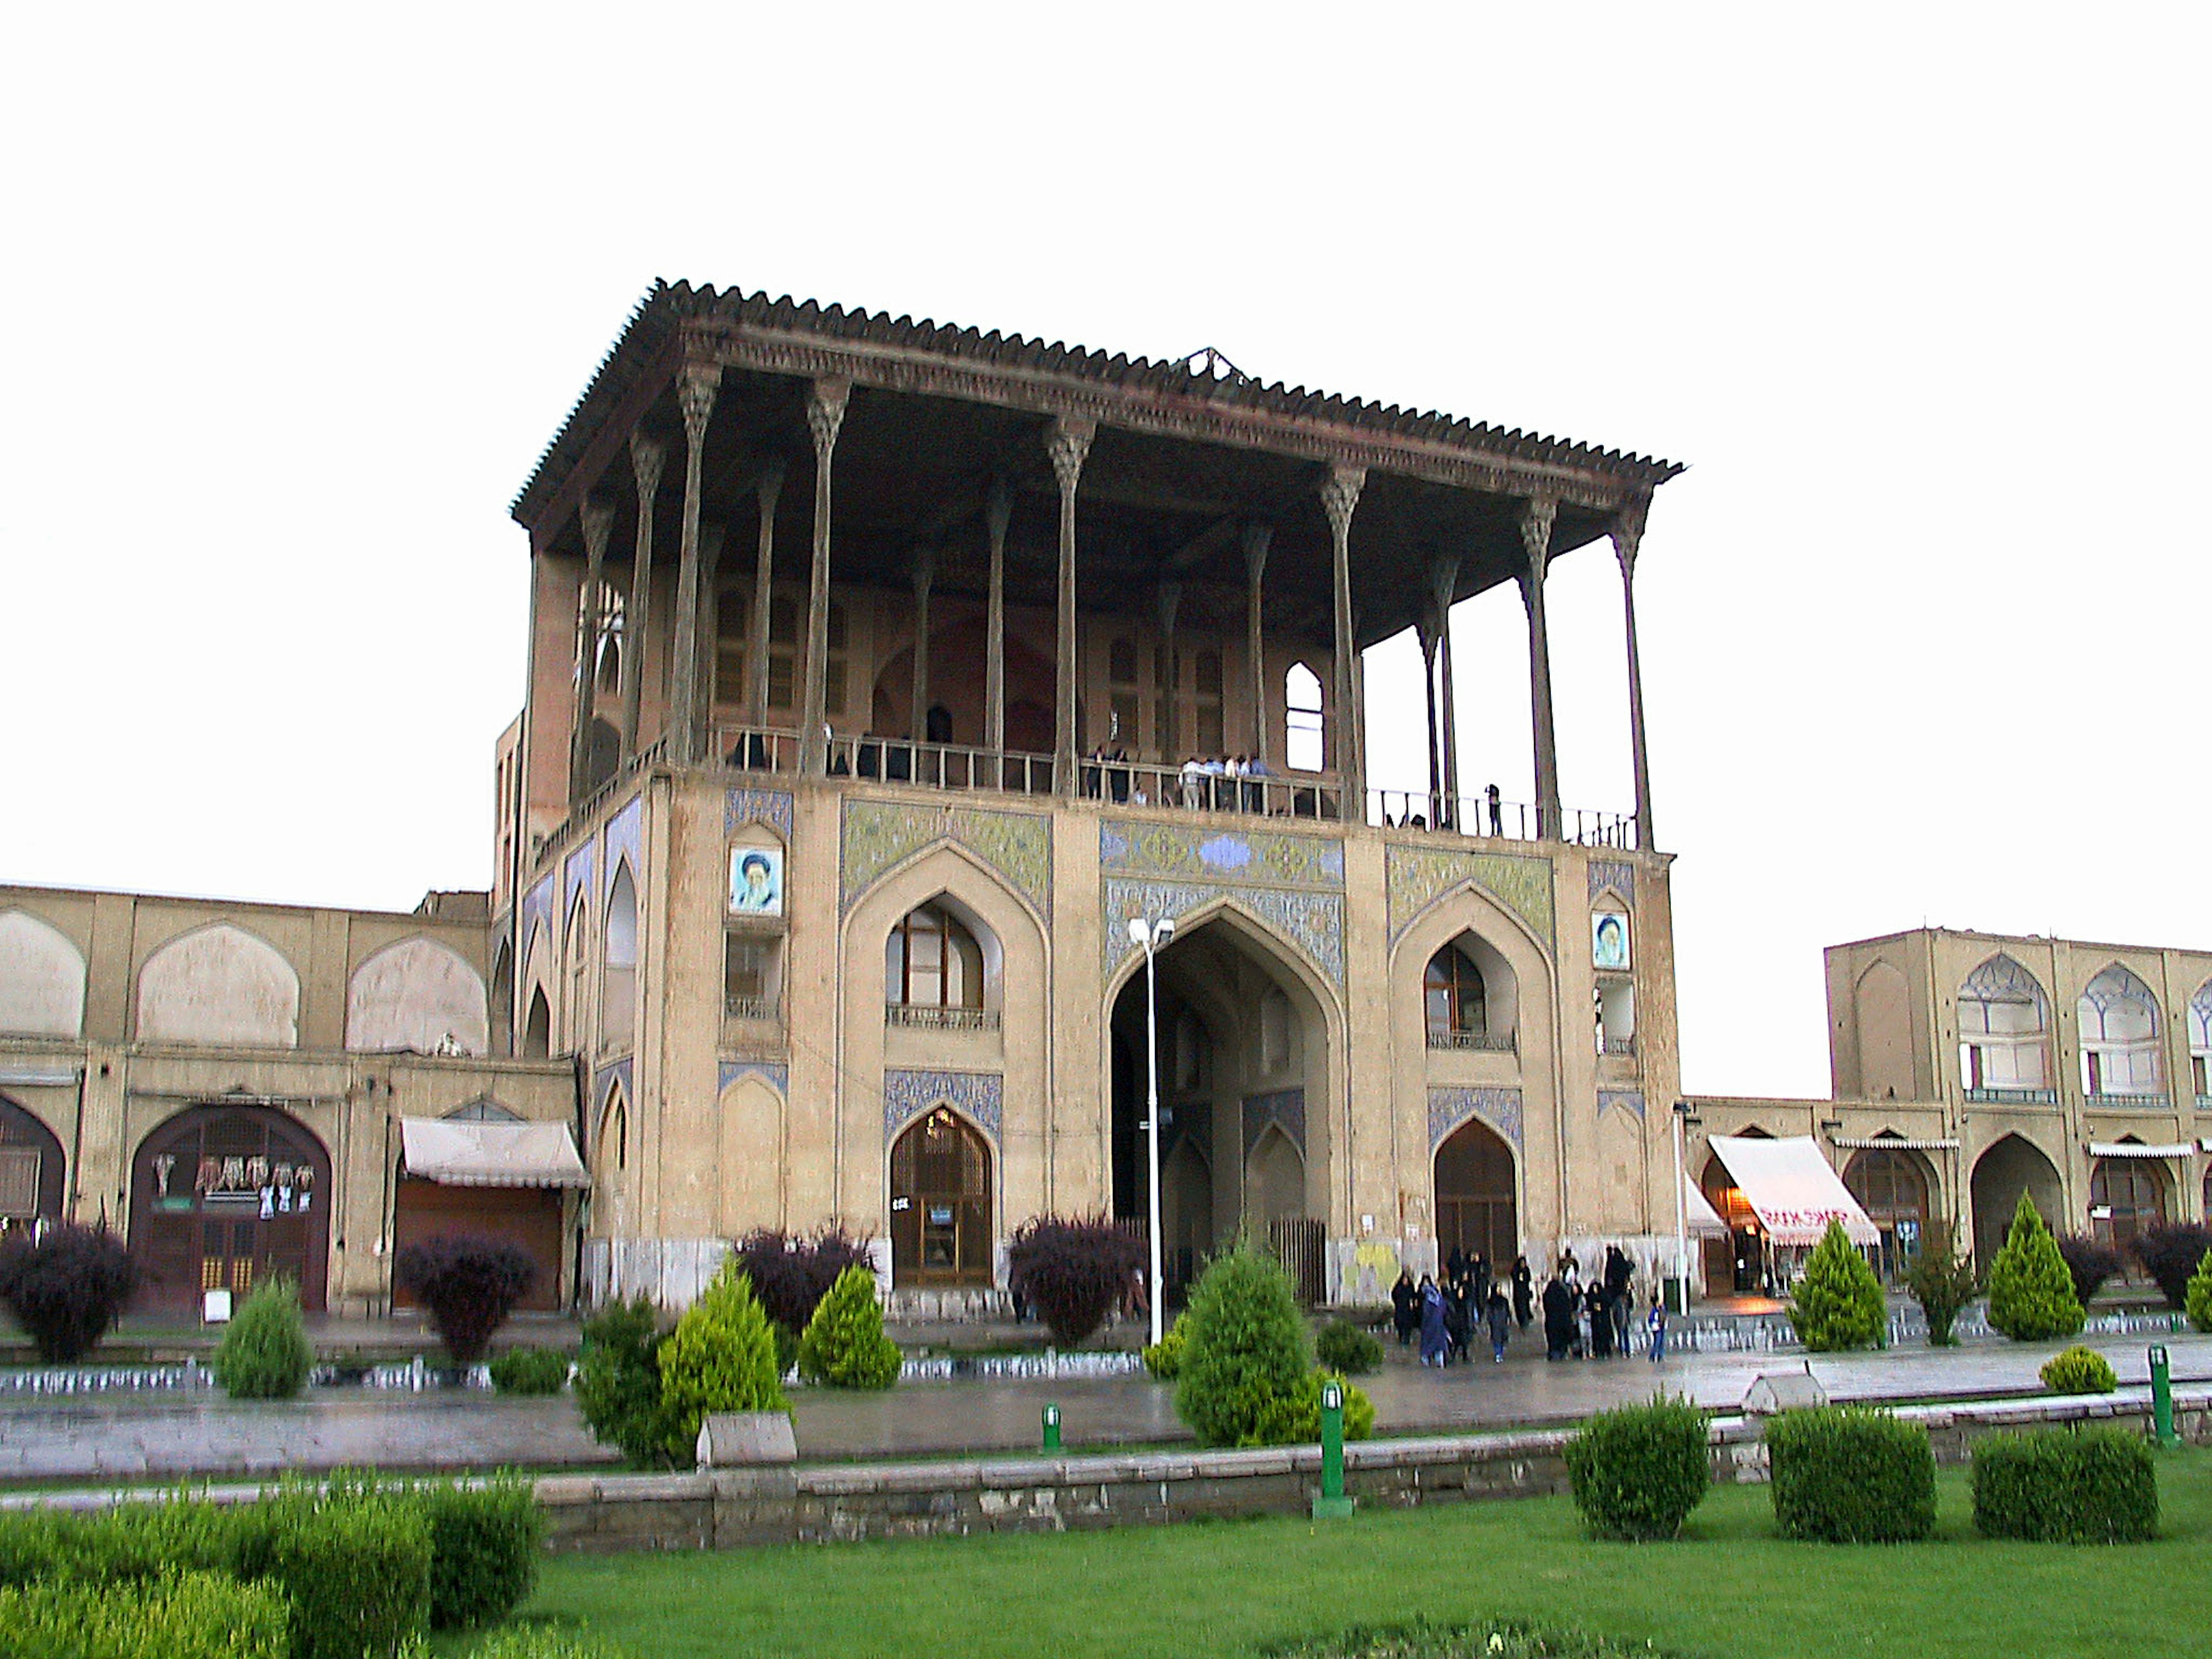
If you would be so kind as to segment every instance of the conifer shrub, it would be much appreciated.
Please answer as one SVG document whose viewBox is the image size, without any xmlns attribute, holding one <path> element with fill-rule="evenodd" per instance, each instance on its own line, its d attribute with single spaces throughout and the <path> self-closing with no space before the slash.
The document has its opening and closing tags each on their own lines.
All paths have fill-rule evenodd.
<svg viewBox="0 0 2212 1659">
<path fill-rule="evenodd" d="M 289 1659 L 289 1606 L 280 1589 L 267 1582 L 247 1583 L 219 1573 L 190 1572 L 152 1581 L 107 1583 L 64 1581 L 0 1589 L 0 1626 L 10 1659 Z"/>
<path fill-rule="evenodd" d="M 266 1531 L 241 1552 L 241 1577 L 268 1577 L 282 1586 L 290 1604 L 293 1659 L 392 1659 L 427 1624 L 431 1601 L 432 1539 L 423 1507 L 401 1494 L 372 1494 L 335 1479 L 325 1494 L 299 1492 L 252 1506 Z"/>
<path fill-rule="evenodd" d="M 494 1388 L 501 1394 L 529 1396 L 558 1394 L 568 1384 L 574 1357 L 565 1350 L 545 1347 L 527 1347 L 507 1351 L 490 1359 L 488 1369 Z"/>
<path fill-rule="evenodd" d="M 418 1302 L 455 1365 L 470 1365 L 483 1358 L 491 1338 L 534 1285 L 538 1272 L 535 1261 L 518 1247 L 493 1238 L 465 1236 L 434 1238 L 403 1249 L 394 1262 L 395 1285 Z"/>
<path fill-rule="evenodd" d="M 1149 1374 L 1155 1381 L 1173 1382 L 1179 1377 L 1186 1344 L 1186 1315 L 1179 1314 L 1175 1321 L 1164 1331 L 1160 1343 L 1145 1346 L 1139 1357 Z"/>
<path fill-rule="evenodd" d="M 1316 1342 L 1316 1358 L 1323 1367 L 1346 1376 L 1366 1374 L 1381 1368 L 1384 1357 L 1382 1346 L 1371 1331 L 1341 1319 L 1329 1321 L 1318 1333 Z"/>
<path fill-rule="evenodd" d="M 136 1269 L 125 1244 L 106 1228 L 62 1223 L 49 1226 L 40 1238 L 27 1227 L 0 1234 L 0 1298 L 29 1336 L 41 1360 L 49 1364 L 73 1364 L 90 1352 L 117 1322 L 136 1285 Z"/>
<path fill-rule="evenodd" d="M 896 1345 L 885 1333 L 875 1275 L 868 1267 L 855 1266 L 846 1268 L 817 1306 L 799 1341 L 797 1362 L 800 1376 L 810 1382 L 848 1389 L 888 1389 L 897 1382 L 902 1357 Z"/>
<path fill-rule="evenodd" d="M 2116 1375 L 2109 1364 L 2099 1352 L 2076 1343 L 2050 1359 L 2040 1368 L 2039 1375 L 2045 1388 L 2057 1395 L 2078 1395 L 2109 1393 L 2117 1387 Z"/>
<path fill-rule="evenodd" d="M 643 1468 L 670 1466 L 671 1427 L 662 1394 L 659 1353 L 666 1338 L 657 1308 L 642 1294 L 631 1299 L 611 1304 L 585 1322 L 575 1388 L 578 1404 L 588 1430 L 599 1443 L 617 1447 L 631 1464 Z M 684 1462 L 690 1462 L 696 1442 L 684 1449 Z"/>
<path fill-rule="evenodd" d="M 426 1519 L 431 1546 L 428 1621 L 434 1630 L 473 1629 L 497 1623 L 520 1605 L 535 1588 L 546 1522 L 527 1480 L 510 1473 L 481 1483 L 429 1482 L 415 1486 L 412 1492 Z"/>
<path fill-rule="evenodd" d="M 1975 1526 L 1985 1536 L 2050 1542 L 2090 1543 L 2146 1541 L 2157 1534 L 2159 1507 L 2154 1455 L 2147 1440 L 2112 1427 L 1990 1434 L 1973 1443 L 1972 1486 Z"/>
<path fill-rule="evenodd" d="M 1930 1346 L 1949 1346 L 1957 1344 L 1954 1328 L 1958 1315 L 1972 1298 L 1978 1285 L 1972 1262 L 1961 1252 L 1952 1223 L 1940 1219 L 1929 1223 L 1922 1249 L 1906 1277 L 1906 1286 L 1923 1311 L 1928 1328 L 1928 1340 Z"/>
<path fill-rule="evenodd" d="M 1793 1288 L 1788 1316 L 1806 1348 L 1816 1352 L 1841 1351 L 1881 1346 L 1886 1331 L 1886 1306 L 1880 1280 L 1863 1254 L 1850 1243 L 1840 1222 L 1832 1219 Z"/>
<path fill-rule="evenodd" d="M 787 1410 L 770 1325 L 737 1257 L 731 1256 L 657 1350 L 663 1418 L 661 1455 L 676 1466 L 693 1462 L 701 1423 L 707 1413 Z"/>
<path fill-rule="evenodd" d="M 2212 1250 L 2208 1250 L 2185 1286 L 2185 1308 L 2191 1323 L 2197 1331 L 2212 1333 Z"/>
<path fill-rule="evenodd" d="M 1104 1215 L 1073 1218 L 1036 1216 L 1014 1232 L 1008 1247 L 1008 1287 L 1024 1299 L 1051 1332 L 1055 1344 L 1063 1348 L 1077 1346 L 1094 1335 L 1129 1292 L 1133 1279 L 1149 1264 L 1146 1243 Z"/>
<path fill-rule="evenodd" d="M 1565 1449 L 1571 1494 L 1592 1536 L 1638 1542 L 1672 1539 L 1711 1486 L 1707 1419 L 1688 1399 L 1661 1397 L 1646 1405 L 1627 1406 L 1596 1414 L 1587 1419 Z"/>
<path fill-rule="evenodd" d="M 810 1237 L 759 1228 L 742 1237 L 732 1250 L 769 1317 L 782 1334 L 785 1372 L 796 1362 L 797 1343 L 823 1299 L 843 1273 L 854 1267 L 873 1267 L 868 1243 L 832 1223 Z"/>
<path fill-rule="evenodd" d="M 210 1363 L 217 1383 L 234 1399 L 288 1399 L 296 1396 L 307 1384 L 313 1365 L 313 1350 L 306 1333 L 296 1285 L 288 1278 L 274 1275 L 256 1286 L 234 1314 Z"/>
<path fill-rule="evenodd" d="M 2168 1307 L 2177 1311 L 2185 1311 L 2188 1284 L 2212 1246 L 2212 1229 L 2196 1222 L 2163 1222 L 2144 1229 L 2129 1242 L 2130 1252 L 2158 1285 Z"/>
<path fill-rule="evenodd" d="M 2086 1310 L 2100 1287 L 2123 1267 L 2119 1251 L 2091 1235 L 2075 1233 L 2057 1238 L 2057 1248 L 2069 1272 L 2076 1299 Z"/>
<path fill-rule="evenodd" d="M 1312 1365 L 1307 1328 L 1281 1265 L 1244 1243 L 1213 1259 L 1194 1287 L 1181 1324 L 1185 1334 L 1176 1396 L 1176 1411 L 1203 1445 L 1262 1445 L 1262 1432 L 1275 1431 L 1284 1419 L 1283 1403 L 1304 1389 Z"/>
<path fill-rule="evenodd" d="M 1777 1522 L 1785 1538 L 1844 1543 L 1905 1542 L 1926 1539 L 1934 1529 L 1936 1510 L 1936 1463 L 1926 1428 L 1900 1421 L 1887 1412 L 1856 1407 L 1824 1407 L 1782 1413 L 1767 1427 L 1765 1437 L 1770 1456 L 1771 1492 Z"/>
<path fill-rule="evenodd" d="M 1324 1368 L 1309 1371 L 1292 1393 L 1278 1398 L 1264 1414 L 1254 1437 L 1256 1444 L 1313 1444 L 1322 1438 L 1322 1388 L 1332 1378 L 1343 1389 L 1343 1433 L 1347 1441 L 1370 1438 L 1374 1429 L 1375 1408 L 1366 1392 L 1336 1372 Z"/>
<path fill-rule="evenodd" d="M 1990 1267 L 1989 1317 L 1991 1326 L 2015 1340 L 2039 1340 L 2071 1336 L 2081 1331 L 2086 1314 L 2075 1293 L 2072 1277 L 2054 1239 L 2027 1194 L 2022 1193 L 2003 1245 Z"/>
</svg>

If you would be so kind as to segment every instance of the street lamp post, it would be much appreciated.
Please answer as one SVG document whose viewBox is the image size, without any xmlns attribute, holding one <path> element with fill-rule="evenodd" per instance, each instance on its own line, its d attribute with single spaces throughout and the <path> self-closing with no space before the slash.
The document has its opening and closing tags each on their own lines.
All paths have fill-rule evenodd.
<svg viewBox="0 0 2212 1659">
<path fill-rule="evenodd" d="M 1176 929 L 1172 917 L 1149 922 L 1141 915 L 1129 919 L 1128 932 L 1131 940 L 1143 949 L 1146 955 L 1147 1035 L 1147 1138 L 1150 1339 L 1156 1346 L 1163 1339 L 1163 1262 L 1161 1222 L 1156 952 L 1168 945 Z"/>
<path fill-rule="evenodd" d="M 1686 1239 L 1686 1186 L 1685 1165 L 1685 1127 L 1691 1122 L 1701 1121 L 1693 1117 L 1690 1101 L 1678 1099 L 1674 1103 L 1674 1195 L 1677 1226 L 1677 1312 L 1686 1316 L 1687 1312 L 1689 1270 Z"/>
</svg>

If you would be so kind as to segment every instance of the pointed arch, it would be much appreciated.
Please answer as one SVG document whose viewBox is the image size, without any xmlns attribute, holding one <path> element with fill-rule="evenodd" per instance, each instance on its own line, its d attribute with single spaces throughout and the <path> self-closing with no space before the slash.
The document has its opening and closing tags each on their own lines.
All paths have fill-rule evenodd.
<svg viewBox="0 0 2212 1659">
<path fill-rule="evenodd" d="M 228 921 L 196 927 L 166 942 L 147 957 L 138 975 L 136 1035 L 143 1041 L 270 1048 L 296 1047 L 300 993 L 298 975 L 289 962 L 265 939 Z"/>
<path fill-rule="evenodd" d="M 977 1126 L 947 1101 L 927 1111 L 901 1132 L 889 1151 L 890 1220 L 894 1286 L 987 1287 L 993 1282 L 994 1161 L 989 1142 Z"/>
<path fill-rule="evenodd" d="M 2050 1006 L 2044 988 L 2033 973 L 2008 955 L 1999 951 L 1977 966 L 1960 985 L 1957 1002 L 1961 1084 L 1971 1099 L 2007 1098 L 2018 1091 L 2037 1096 L 2050 1089 Z"/>
<path fill-rule="evenodd" d="M 719 1234 L 726 1238 L 739 1238 L 757 1228 L 784 1228 L 787 1218 L 787 1163 L 786 1156 L 786 1101 L 781 1092 L 757 1071 L 737 1077 L 722 1092 L 719 1105 Z"/>
<path fill-rule="evenodd" d="M 511 1056 L 514 1050 L 515 977 L 514 959 L 510 939 L 501 935 L 495 947 L 489 1006 L 489 1037 L 491 1052 L 496 1055 Z"/>
<path fill-rule="evenodd" d="M 290 1278 L 299 1285 L 302 1307 L 319 1313 L 325 1307 L 330 1218 L 335 1199 L 330 1153 L 312 1129 L 288 1113 L 267 1107 L 216 1103 L 185 1109 L 158 1124 L 141 1139 L 131 1162 L 129 1248 L 140 1273 L 140 1303 L 168 1309 L 195 1308 L 205 1289 L 228 1289 L 240 1297 L 276 1273 Z"/>
<path fill-rule="evenodd" d="M 1284 753 L 1285 767 L 1295 771 L 1317 772 L 1325 769 L 1328 761 L 1324 679 L 1302 659 L 1286 668 L 1284 683 L 1285 709 Z"/>
<path fill-rule="evenodd" d="M 416 935 L 388 945 L 364 959 L 354 971 L 348 986 L 345 1047 L 356 1052 L 411 1051 L 429 1055 L 456 1046 L 463 1054 L 481 1055 L 488 1050 L 489 1026 L 485 985 L 474 967 L 453 949 L 425 936 Z"/>
<path fill-rule="evenodd" d="M 2156 1096 L 2163 1091 L 2160 1042 L 2162 1024 L 2157 996 L 2138 975 L 2118 962 L 2108 964 L 2087 983 L 2076 1004 L 2083 1092 L 2092 1097 Z"/>
<path fill-rule="evenodd" d="M 1303 1152 L 1278 1123 L 1269 1122 L 1260 1130 L 1246 1153 L 1244 1175 L 1246 1226 L 1255 1238 L 1264 1238 L 1274 1222 L 1303 1218 L 1308 1214 L 1306 1161 Z"/>
<path fill-rule="evenodd" d="M 2201 1104 L 2212 1097 L 2212 980 L 2209 980 L 2192 994 L 2189 1006 L 2189 1031 L 2193 1091 Z"/>
<path fill-rule="evenodd" d="M 524 1058 L 546 1059 L 550 1056 L 551 1015 L 550 1002 L 543 985 L 533 985 L 527 1009 L 520 1048 Z"/>
<path fill-rule="evenodd" d="M 1975 1158 L 1969 1182 L 1976 1261 L 1985 1274 L 2004 1241 L 2021 1194 L 2027 1194 L 2047 1224 L 2061 1234 L 2070 1230 L 2058 1167 L 2049 1154 L 2021 1133 L 2013 1131 L 1996 1139 Z"/>
<path fill-rule="evenodd" d="M 1910 980 L 1900 968 L 1885 957 L 1874 960 L 1856 978 L 1853 993 L 1856 1024 L 1860 1092 L 1869 1099 L 1911 1099 L 1915 1097 L 1915 1073 Z"/>
<path fill-rule="evenodd" d="M 1519 1255 L 1519 1161 L 1511 1145 L 1479 1117 L 1469 1117 L 1440 1143 L 1432 1158 L 1437 1250 L 1444 1255 L 1457 1249 L 1470 1256 L 1480 1254 L 1496 1268 Z"/>
<path fill-rule="evenodd" d="M 75 944 L 55 927 L 25 910 L 12 908 L 0 912 L 0 1035 L 76 1039 L 82 1036 L 86 985 L 86 962 Z"/>
<path fill-rule="evenodd" d="M 1885 1279 L 1895 1279 L 1906 1273 L 1917 1255 L 1929 1221 L 1935 1215 L 1939 1184 L 1936 1171 L 1923 1153 L 1901 1146 L 1898 1147 L 1863 1147 L 1853 1152 L 1842 1171 L 1843 1182 L 1880 1231 L 1880 1267 Z"/>
<path fill-rule="evenodd" d="M 614 1046 L 628 1046 L 635 1036 L 639 959 L 639 921 L 636 888 L 629 858 L 619 859 L 609 890 L 604 934 L 604 969 L 600 1030 L 602 1042 Z"/>
<path fill-rule="evenodd" d="M 58 1221 L 65 1216 L 67 1163 L 59 1137 L 39 1116 L 5 1096 L 0 1096 L 0 1227 L 27 1222 Z"/>
<path fill-rule="evenodd" d="M 2109 1156 L 2095 1158 L 2092 1165 L 2089 1199 L 2093 1235 L 2103 1242 L 2119 1247 L 2166 1222 L 2172 1201 L 2172 1183 L 2161 1158 Z M 2122 1144 L 2141 1144 L 2138 1136 L 2123 1136 Z"/>
</svg>

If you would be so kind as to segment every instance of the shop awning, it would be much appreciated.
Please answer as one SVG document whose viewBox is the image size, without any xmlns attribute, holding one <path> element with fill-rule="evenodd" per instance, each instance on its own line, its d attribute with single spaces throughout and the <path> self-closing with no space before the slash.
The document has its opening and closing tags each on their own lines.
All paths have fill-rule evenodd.
<svg viewBox="0 0 2212 1659">
<path fill-rule="evenodd" d="M 567 1125 L 560 1122 L 504 1122 L 408 1118 L 402 1120 L 404 1164 L 408 1174 L 442 1184 L 460 1186 L 588 1188 L 592 1183 Z"/>
<path fill-rule="evenodd" d="M 1720 1159 L 1771 1242 L 1788 1246 L 1817 1244 L 1831 1220 L 1840 1221 L 1852 1243 L 1869 1246 L 1879 1243 L 1880 1233 L 1809 1136 L 1777 1139 L 1717 1136 L 1709 1139 L 1709 1148 Z"/>
<path fill-rule="evenodd" d="M 1683 1179 L 1683 1200 L 1687 1234 L 1696 1237 L 1727 1237 L 1730 1231 L 1699 1188 L 1685 1173 Z"/>
<path fill-rule="evenodd" d="M 2181 1158 L 2191 1156 L 2196 1148 L 2192 1143 L 2146 1144 L 2130 1141 L 2113 1143 L 2090 1143 L 2088 1148 L 2091 1157 L 2100 1158 Z"/>
<path fill-rule="evenodd" d="M 1957 1151 L 1960 1143 L 1956 1137 L 1922 1137 L 1875 1136 L 1872 1137 L 1835 1135 L 1831 1137 L 1832 1144 L 1843 1150 L 1942 1151 Z"/>
</svg>

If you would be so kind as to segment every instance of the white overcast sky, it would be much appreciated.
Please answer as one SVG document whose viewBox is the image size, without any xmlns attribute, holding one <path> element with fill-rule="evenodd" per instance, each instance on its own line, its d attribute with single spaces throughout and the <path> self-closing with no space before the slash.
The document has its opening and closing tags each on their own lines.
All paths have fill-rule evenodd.
<svg viewBox="0 0 2212 1659">
<path fill-rule="evenodd" d="M 1160 356 L 1212 344 L 1254 374 L 1681 459 L 1692 469 L 1659 493 L 1638 581 L 1660 836 L 1674 866 L 1686 1086 L 1700 1092 L 1826 1092 L 1821 946 L 1922 923 L 2212 945 L 2207 836 L 2207 116 L 2212 9 L 2194 6 L 1211 6 L 19 7 L 2 27 L 0 562 L 6 605 L 0 879 L 405 908 L 428 887 L 486 884 L 492 743 L 522 696 L 526 544 L 505 507 L 652 278 L 739 285 Z M 1618 576 L 1601 546 L 1555 567 L 1551 614 L 1566 800 L 1630 806 Z M 1530 794 L 1523 619 L 1502 590 L 1455 616 L 1467 784 Z M 1376 782 L 1422 781 L 1411 646 L 1370 657 Z"/>
</svg>

